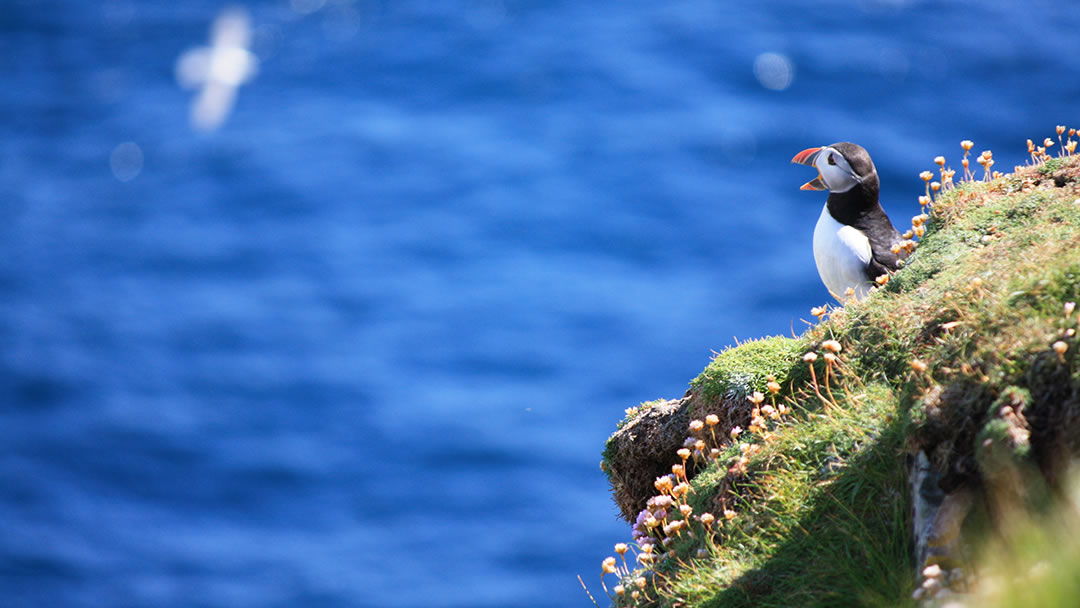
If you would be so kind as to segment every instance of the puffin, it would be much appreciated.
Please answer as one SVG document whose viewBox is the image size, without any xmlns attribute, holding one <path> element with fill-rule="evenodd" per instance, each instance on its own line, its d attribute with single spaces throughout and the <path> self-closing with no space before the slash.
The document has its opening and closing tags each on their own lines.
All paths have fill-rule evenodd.
<svg viewBox="0 0 1080 608">
<path fill-rule="evenodd" d="M 815 228 L 813 239 L 813 252 L 819 274 L 828 291 L 842 303 L 852 296 L 863 299 L 875 284 L 875 278 L 896 271 L 908 254 L 902 247 L 904 240 L 879 203 L 879 180 L 872 158 L 862 146 L 848 142 L 840 142 L 825 146 L 806 149 L 795 155 L 791 162 L 811 166 L 817 169 L 819 176 L 801 186 L 801 190 L 830 191 Z"/>
</svg>

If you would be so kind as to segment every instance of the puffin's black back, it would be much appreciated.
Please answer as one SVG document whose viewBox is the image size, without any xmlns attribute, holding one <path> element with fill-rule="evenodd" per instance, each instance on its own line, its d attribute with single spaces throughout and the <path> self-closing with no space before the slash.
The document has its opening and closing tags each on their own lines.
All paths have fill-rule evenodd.
<svg viewBox="0 0 1080 608">
<path fill-rule="evenodd" d="M 830 193 L 827 203 L 830 215 L 839 222 L 855 227 L 866 235 L 871 245 L 873 258 L 867 270 L 867 275 L 870 280 L 887 271 L 895 271 L 898 267 L 897 261 L 907 256 L 902 250 L 899 256 L 891 252 L 892 245 L 903 243 L 903 238 L 890 221 L 879 201 L 879 179 L 874 164 L 867 151 L 859 145 L 848 142 L 839 142 L 829 146 L 842 154 L 859 178 L 859 183 L 849 191 L 841 193 Z"/>
</svg>

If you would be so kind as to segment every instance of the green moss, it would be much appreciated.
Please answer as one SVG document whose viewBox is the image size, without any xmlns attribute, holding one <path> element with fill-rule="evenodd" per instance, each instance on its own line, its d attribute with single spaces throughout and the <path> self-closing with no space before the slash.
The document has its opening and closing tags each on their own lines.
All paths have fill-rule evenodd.
<svg viewBox="0 0 1080 608">
<path fill-rule="evenodd" d="M 768 377 L 773 375 L 782 385 L 794 379 L 801 379 L 795 368 L 798 356 L 804 353 L 807 347 L 807 340 L 776 336 L 748 341 L 719 353 L 698 377 L 690 385 L 710 397 L 724 396 L 734 398 L 744 397 L 755 391 L 765 391 Z"/>
</svg>

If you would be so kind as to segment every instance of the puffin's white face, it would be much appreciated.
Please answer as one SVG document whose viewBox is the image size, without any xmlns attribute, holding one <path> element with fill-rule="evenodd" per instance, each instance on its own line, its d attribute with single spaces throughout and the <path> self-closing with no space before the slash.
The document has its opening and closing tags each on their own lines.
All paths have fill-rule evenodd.
<svg viewBox="0 0 1080 608">
<path fill-rule="evenodd" d="M 830 147 L 826 146 L 821 148 L 815 160 L 814 165 L 818 170 L 822 180 L 830 192 L 839 193 L 847 192 L 860 182 L 861 180 L 841 153 Z"/>
</svg>

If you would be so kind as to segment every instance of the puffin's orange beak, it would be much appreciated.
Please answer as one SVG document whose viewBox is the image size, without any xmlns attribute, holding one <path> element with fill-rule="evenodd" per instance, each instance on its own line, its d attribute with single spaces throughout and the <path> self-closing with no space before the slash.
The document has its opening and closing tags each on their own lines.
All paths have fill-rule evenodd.
<svg viewBox="0 0 1080 608">
<path fill-rule="evenodd" d="M 809 148 L 800 152 L 794 156 L 791 162 L 811 166 L 815 166 L 816 159 L 821 150 L 820 146 L 813 148 Z M 828 188 L 825 184 L 819 171 L 818 176 L 800 187 L 801 190 L 827 190 Z"/>
</svg>

